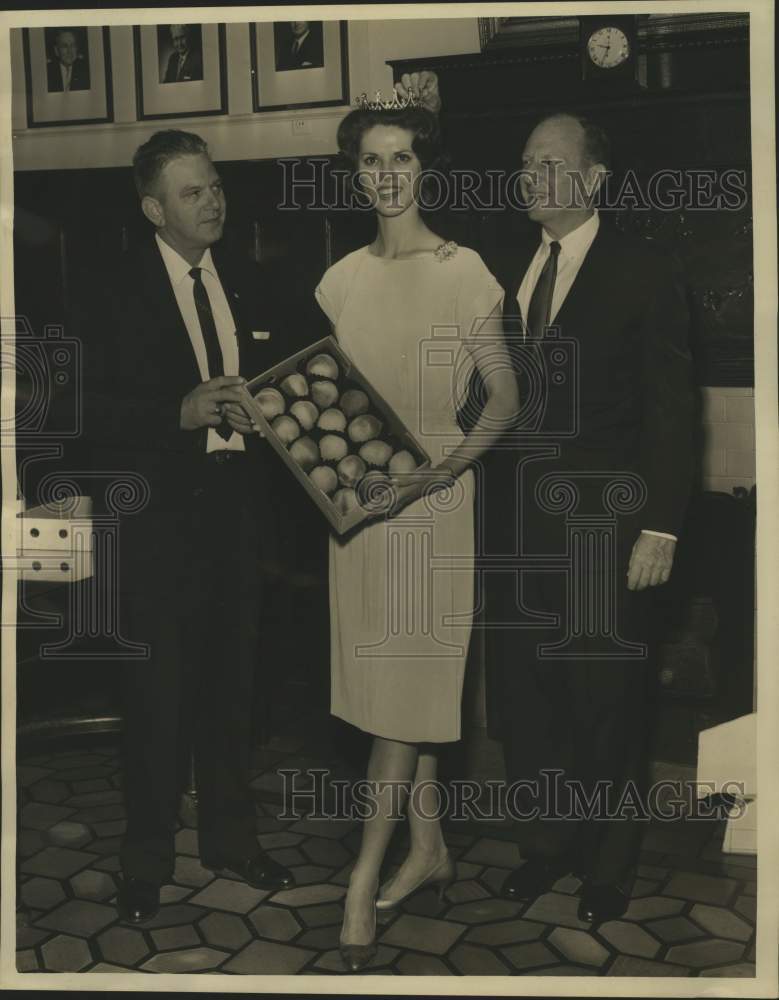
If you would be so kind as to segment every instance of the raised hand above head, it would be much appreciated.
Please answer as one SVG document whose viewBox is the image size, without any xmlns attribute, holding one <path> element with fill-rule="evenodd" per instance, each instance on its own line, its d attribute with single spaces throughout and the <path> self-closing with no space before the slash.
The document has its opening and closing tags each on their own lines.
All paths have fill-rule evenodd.
<svg viewBox="0 0 779 1000">
<path fill-rule="evenodd" d="M 395 89 L 401 98 L 407 98 L 411 90 L 415 93 L 424 107 L 435 114 L 439 113 L 442 105 L 437 74 L 428 70 L 423 70 L 418 72 L 402 74 L 400 81 L 395 84 Z"/>
</svg>

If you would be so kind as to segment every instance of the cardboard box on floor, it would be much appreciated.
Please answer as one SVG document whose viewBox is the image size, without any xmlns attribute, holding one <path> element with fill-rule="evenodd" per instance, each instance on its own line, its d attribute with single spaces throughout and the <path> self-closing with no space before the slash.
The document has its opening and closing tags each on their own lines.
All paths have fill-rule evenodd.
<svg viewBox="0 0 779 1000">
<path fill-rule="evenodd" d="M 699 798 L 715 792 L 736 795 L 738 801 L 730 811 L 723 843 L 723 851 L 727 853 L 757 854 L 757 805 L 756 714 L 752 713 L 703 731 L 699 735 L 698 765 L 697 776 L 703 787 L 699 786 Z"/>
</svg>

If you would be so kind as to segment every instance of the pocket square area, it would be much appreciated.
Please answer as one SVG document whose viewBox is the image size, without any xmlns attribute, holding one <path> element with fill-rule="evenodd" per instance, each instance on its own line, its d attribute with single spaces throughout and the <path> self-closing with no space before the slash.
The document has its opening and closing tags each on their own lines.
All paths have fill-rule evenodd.
<svg viewBox="0 0 779 1000">
<path fill-rule="evenodd" d="M 252 331 L 252 338 L 255 340 L 266 340 L 270 339 L 270 331 Z"/>
</svg>

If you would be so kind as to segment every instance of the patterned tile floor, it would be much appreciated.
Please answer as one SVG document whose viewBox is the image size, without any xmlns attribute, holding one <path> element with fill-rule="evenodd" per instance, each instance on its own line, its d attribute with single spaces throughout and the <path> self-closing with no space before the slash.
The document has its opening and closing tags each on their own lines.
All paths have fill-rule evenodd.
<svg viewBox="0 0 779 1000">
<path fill-rule="evenodd" d="M 177 833 L 177 861 L 174 882 L 164 887 L 160 915 L 141 929 L 122 925 L 115 912 L 119 840 L 124 827 L 118 748 L 103 738 L 102 745 L 20 755 L 19 779 L 24 791 L 18 847 L 21 909 L 18 915 L 17 966 L 20 971 L 117 971 L 255 974 L 343 974 L 337 946 L 345 887 L 360 834 L 356 823 L 309 818 L 281 819 L 279 768 L 329 767 L 335 763 L 302 736 L 274 740 L 256 752 L 253 785 L 257 797 L 257 830 L 260 844 L 296 874 L 296 888 L 270 894 L 206 871 L 198 864 L 197 834 L 185 818 Z M 449 822 L 446 836 L 457 862 L 457 879 L 442 902 L 428 889 L 413 896 L 399 912 L 380 916 L 378 953 L 369 971 L 381 975 L 529 975 L 754 977 L 756 878 L 754 857 L 721 854 L 722 822 L 681 821 L 648 827 L 632 901 L 625 917 L 589 931 L 576 917 L 578 880 L 568 876 L 529 906 L 501 900 L 496 893 L 507 872 L 521 862 L 508 825 Z M 406 851 L 400 836 L 389 861 L 397 865 Z"/>
</svg>

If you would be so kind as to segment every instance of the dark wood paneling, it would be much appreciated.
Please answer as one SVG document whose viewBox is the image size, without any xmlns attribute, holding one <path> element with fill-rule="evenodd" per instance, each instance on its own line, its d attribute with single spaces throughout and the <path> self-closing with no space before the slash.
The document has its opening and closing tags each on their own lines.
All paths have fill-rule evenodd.
<svg viewBox="0 0 779 1000">
<path fill-rule="evenodd" d="M 486 175 L 487 170 L 511 174 L 520 169 L 521 152 L 531 130 L 547 114 L 564 109 L 593 118 L 610 136 L 613 152 L 609 190 L 616 194 L 630 171 L 645 194 L 652 174 L 666 170 L 684 171 L 688 182 L 705 170 L 715 172 L 715 191 L 728 171 L 739 171 L 745 194 L 737 208 L 702 209 L 694 197 L 678 208 L 633 207 L 623 200 L 601 210 L 616 216 L 616 224 L 660 245 L 677 258 L 686 273 L 690 291 L 693 348 L 699 385 L 753 385 L 753 289 L 750 104 L 748 27 L 743 18 L 720 14 L 707 20 L 691 17 L 658 19 L 653 34 L 646 26 L 639 34 L 647 86 L 625 83 L 591 85 L 582 81 L 576 30 L 570 19 L 559 19 L 559 30 L 545 18 L 542 32 L 517 32 L 514 43 L 477 55 L 390 61 L 396 81 L 403 74 L 430 68 L 437 73 L 443 102 L 442 121 L 454 168 Z M 494 241 L 508 210 L 483 213 L 467 227 L 473 246 L 481 252 Z M 521 207 L 513 208 L 520 230 L 523 224 Z"/>
</svg>

